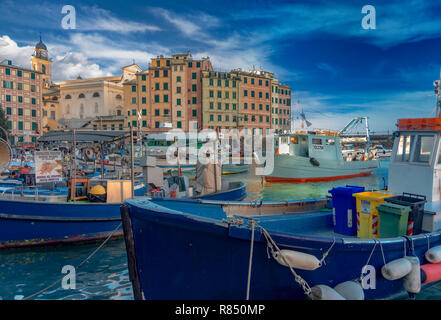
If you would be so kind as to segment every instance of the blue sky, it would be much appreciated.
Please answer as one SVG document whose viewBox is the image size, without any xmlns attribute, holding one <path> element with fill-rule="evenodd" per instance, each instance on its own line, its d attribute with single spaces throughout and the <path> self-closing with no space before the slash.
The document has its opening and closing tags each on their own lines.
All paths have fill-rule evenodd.
<svg viewBox="0 0 441 320">
<path fill-rule="evenodd" d="M 21 1 L 1 0 L 0 5 L 0 23 L 0 58 L 12 58 L 14 63 L 29 67 L 29 58 L 40 32 L 53 60 L 53 79 L 57 80 L 118 74 L 121 67 L 135 61 L 145 69 L 150 58 L 160 54 L 169 55 L 190 50 L 194 57 L 209 56 L 215 68 L 224 71 L 239 67 L 246 69 L 254 67 L 274 72 L 279 79 L 292 87 L 295 112 L 303 108 L 313 127 L 339 129 L 354 116 L 369 116 L 372 130 L 393 130 L 397 117 L 430 116 L 435 104 L 432 81 L 439 78 L 441 63 L 441 21 L 439 17 L 441 6 L 433 1 L 267 1 L 260 0 L 222 1 L 211 0 L 187 1 L 71 1 L 67 3 L 58 1 Z M 66 4 L 72 4 L 76 10 L 76 30 L 61 29 L 61 7 Z M 376 30 L 365 30 L 361 27 L 362 7 L 368 3 L 376 8 Z M 295 121 L 296 128 L 301 124 Z"/>
</svg>

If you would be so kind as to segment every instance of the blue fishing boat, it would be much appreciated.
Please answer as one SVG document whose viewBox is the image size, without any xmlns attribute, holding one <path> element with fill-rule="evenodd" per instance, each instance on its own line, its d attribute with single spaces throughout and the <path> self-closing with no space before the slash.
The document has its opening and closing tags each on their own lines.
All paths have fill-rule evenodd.
<svg viewBox="0 0 441 320">
<path fill-rule="evenodd" d="M 9 248 L 24 247 L 84 242 L 100 240 L 107 237 L 111 231 L 115 230 L 120 223 L 119 207 L 119 203 L 112 204 L 102 203 L 78 203 L 34 201 L 25 200 L 21 201 L 13 200 L 2 200 L 0 202 L 1 209 L 0 214 L 0 248 Z M 119 230 L 114 233 L 114 237 L 121 237 L 122 232 Z"/>
<path fill-rule="evenodd" d="M 357 205 L 357 223 L 368 217 L 373 218 L 365 225 L 367 237 L 357 230 L 358 237 L 334 232 L 335 217 L 333 212 L 328 210 L 325 199 L 298 201 L 296 207 L 288 202 L 273 203 L 259 202 L 178 202 L 152 199 L 128 200 L 121 209 L 131 278 L 136 299 L 381 299 L 387 299 L 414 296 L 424 287 L 440 282 L 441 273 L 441 195 L 436 177 L 441 173 L 441 117 L 433 118 L 399 120 L 389 171 L 390 194 L 396 195 L 405 192 L 421 194 L 427 198 L 421 233 L 386 237 L 378 236 L 378 217 L 371 212 L 378 206 L 366 200 Z M 400 214 L 395 213 L 390 216 L 404 215 L 408 207 L 390 204 L 388 210 L 402 210 Z M 380 231 L 386 222 L 381 214 Z M 366 212 L 366 204 L 374 207 Z"/>
<path fill-rule="evenodd" d="M 86 197 L 79 198 L 75 201 L 67 201 L 69 193 L 63 188 L 57 188 L 53 190 L 5 188 L 15 190 L 15 193 L 10 190 L 0 195 L 0 248 L 24 247 L 50 245 L 66 243 L 94 241 L 105 238 L 121 223 L 120 207 L 125 198 L 130 198 L 130 180 L 109 180 L 106 184 L 107 193 L 106 197 L 108 202 L 101 203 L 97 202 L 92 202 Z M 197 197 L 198 201 L 205 199 L 236 200 L 243 199 L 246 195 L 246 183 L 232 183 L 229 189 Z M 114 238 L 122 237 L 122 227 L 112 234 Z M 82 188 L 77 184 L 78 189 Z"/>
<path fill-rule="evenodd" d="M 128 198 L 147 195 L 148 190 L 146 181 L 133 181 L 133 193 L 131 180 L 104 179 L 95 179 L 91 177 L 71 177 L 65 187 L 49 187 L 40 184 L 27 186 L 21 181 L 5 180 L 0 183 L 0 248 L 12 248 L 86 242 L 107 238 L 113 231 L 112 238 L 122 237 L 120 209 L 121 204 Z M 214 192 L 207 192 L 194 196 L 199 199 L 239 200 L 246 196 L 246 183 L 239 182 L 226 184 Z M 69 141 L 98 141 L 102 143 L 112 141 L 120 136 L 112 134 L 108 135 L 91 133 L 73 136 L 71 132 L 64 132 L 48 138 L 43 137 L 43 141 L 55 139 L 63 139 Z M 178 187 L 184 185 L 181 180 L 185 177 L 168 177 L 163 180 L 177 182 Z M 181 192 L 176 192 L 175 196 L 190 197 L 188 188 Z"/>
<path fill-rule="evenodd" d="M 268 241 L 264 235 L 263 228 L 268 233 L 280 249 L 298 250 L 320 258 L 331 248 L 324 264 L 316 270 L 296 270 L 297 274 L 307 282 L 309 286 L 322 285 L 334 286 L 345 281 L 359 279 L 363 268 L 372 254 L 369 264 L 375 267 L 379 273 L 384 263 L 378 240 L 346 237 L 333 233 L 333 213 L 324 211 L 302 213 L 302 209 L 285 214 L 258 215 L 258 207 L 254 207 L 255 214 L 251 214 L 248 218 L 229 216 L 223 208 L 225 203 L 192 203 L 139 200 L 127 200 L 137 267 L 131 273 L 137 273 L 138 284 L 133 284 L 134 288 L 141 288 L 137 296 L 147 299 L 246 299 L 252 230 L 249 222 L 254 221 L 259 227 L 255 228 L 250 291 L 250 299 L 307 299 L 304 288 L 296 282 L 289 269 L 268 255 Z M 401 258 L 406 254 L 414 254 L 423 260 L 429 241 L 432 246 L 441 245 L 441 236 L 438 232 L 404 238 L 381 240 L 386 262 Z M 365 299 L 379 299 L 403 296 L 407 295 L 400 281 L 390 281 L 378 276 L 375 290 L 365 290 Z M 249 203 L 248 214 L 253 210 L 253 203 Z M 239 215 L 242 210 L 235 210 Z"/>
</svg>

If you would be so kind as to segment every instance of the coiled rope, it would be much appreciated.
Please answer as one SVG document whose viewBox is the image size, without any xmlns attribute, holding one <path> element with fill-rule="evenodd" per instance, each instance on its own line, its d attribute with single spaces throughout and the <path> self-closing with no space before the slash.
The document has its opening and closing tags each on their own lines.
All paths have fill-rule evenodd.
<svg viewBox="0 0 441 320">
<path fill-rule="evenodd" d="M 119 229 L 122 224 L 122 221 L 109 235 L 94 251 L 75 268 L 76 271 L 78 269 L 83 265 L 99 251 L 111 238 L 115 232 Z M 37 296 L 53 287 L 58 284 L 62 281 L 64 277 L 56 281 L 47 287 L 35 293 L 24 298 L 22 299 L 24 300 L 28 300 L 36 296 Z"/>
</svg>

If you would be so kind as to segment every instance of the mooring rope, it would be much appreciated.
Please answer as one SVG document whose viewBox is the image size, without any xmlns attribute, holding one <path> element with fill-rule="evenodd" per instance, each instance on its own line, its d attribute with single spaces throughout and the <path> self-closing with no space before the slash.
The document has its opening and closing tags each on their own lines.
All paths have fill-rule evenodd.
<svg viewBox="0 0 441 320">
<path fill-rule="evenodd" d="M 319 262 L 319 267 L 320 267 L 324 264 L 326 264 L 325 260 L 326 258 L 329 254 L 336 242 L 335 236 L 332 244 L 327 251 L 323 254 L 322 258 Z"/>
<path fill-rule="evenodd" d="M 384 264 L 385 266 L 386 264 L 386 262 L 384 253 L 381 241 L 379 239 L 378 242 L 379 242 L 381 251 Z"/>
<path fill-rule="evenodd" d="M 369 264 L 370 260 L 377 245 L 377 241 L 374 237 L 373 241 L 374 239 L 374 245 L 369 256 L 367 261 L 364 266 L 370 265 Z M 363 269 L 362 267 L 362 271 L 360 276 L 358 280 L 361 283 L 362 282 L 364 277 L 363 274 Z"/>
<path fill-rule="evenodd" d="M 264 235 L 267 242 L 267 245 L 270 249 L 273 257 L 275 258 L 276 252 L 281 257 L 284 262 L 289 268 L 294 277 L 295 281 L 301 286 L 305 294 L 305 295 L 310 296 L 311 292 L 312 292 L 310 287 L 308 283 L 299 275 L 298 275 L 281 252 L 277 245 L 266 230 L 264 228 L 257 224 L 257 228 L 258 227 L 262 230 L 263 234 Z"/>
<path fill-rule="evenodd" d="M 251 273 L 252 267 L 253 253 L 254 241 L 255 225 L 255 221 L 253 220 L 251 220 L 251 239 L 250 250 L 249 265 L 248 276 L 247 285 L 246 300 L 249 300 L 250 287 Z"/>
<path fill-rule="evenodd" d="M 113 230 L 105 240 L 85 259 L 74 269 L 78 269 L 83 265 L 91 258 L 108 242 L 115 232 L 119 229 L 122 224 L 122 221 L 117 227 L 117 228 Z M 62 278 L 61 278 L 49 286 L 35 293 L 24 298 L 23 299 L 23 300 L 27 300 L 44 292 L 48 290 L 58 284 L 64 279 Z"/>
</svg>

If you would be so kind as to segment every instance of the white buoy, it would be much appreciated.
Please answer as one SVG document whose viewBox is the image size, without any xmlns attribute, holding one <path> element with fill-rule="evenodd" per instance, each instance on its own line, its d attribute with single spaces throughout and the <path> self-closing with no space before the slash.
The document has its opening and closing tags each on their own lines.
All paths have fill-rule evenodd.
<svg viewBox="0 0 441 320">
<path fill-rule="evenodd" d="M 314 300 L 345 300 L 345 298 L 332 288 L 328 286 L 324 285 L 317 285 L 311 288 L 311 299 Z"/>
<path fill-rule="evenodd" d="M 437 263 L 441 262 L 441 246 L 435 246 L 437 247 L 430 248 L 425 254 L 426 259 L 431 263 Z"/>
<path fill-rule="evenodd" d="M 408 261 L 412 264 L 412 268 L 409 274 L 407 274 L 404 278 L 404 287 L 407 292 L 414 293 L 419 293 L 421 289 L 421 279 L 420 262 L 418 257 L 411 256 L 407 256 L 403 258 L 410 260 Z"/>
<path fill-rule="evenodd" d="M 347 300 L 364 300 L 364 292 L 362 287 L 360 283 L 356 281 L 348 281 L 341 283 L 334 287 L 334 290 Z"/>
<path fill-rule="evenodd" d="M 408 259 L 404 258 L 400 258 L 392 261 L 386 264 L 381 268 L 381 272 L 384 278 L 388 280 L 396 280 L 404 277 L 411 272 L 412 268 L 412 264 L 411 263 Z"/>
<path fill-rule="evenodd" d="M 280 250 L 281 253 L 290 266 L 295 269 L 310 270 L 314 270 L 320 267 L 320 261 L 316 257 L 312 255 L 296 251 L 283 249 L 285 250 Z M 277 252 L 274 257 L 280 264 L 284 266 L 288 266 L 283 259 Z"/>
</svg>

